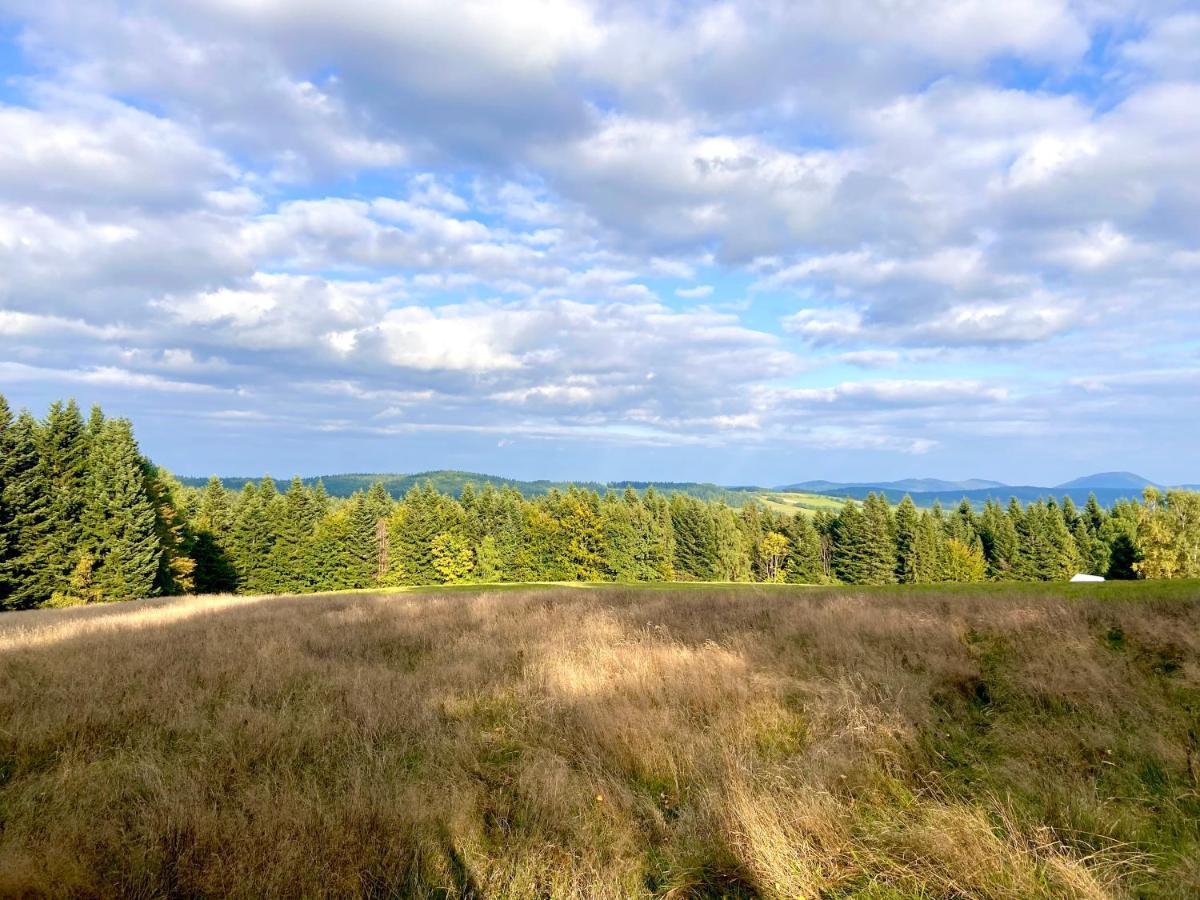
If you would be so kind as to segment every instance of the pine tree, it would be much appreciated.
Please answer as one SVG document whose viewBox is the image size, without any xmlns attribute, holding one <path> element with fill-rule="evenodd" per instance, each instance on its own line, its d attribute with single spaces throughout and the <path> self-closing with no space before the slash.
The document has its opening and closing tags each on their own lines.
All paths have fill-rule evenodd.
<svg viewBox="0 0 1200 900">
<path fill-rule="evenodd" d="M 823 568 L 821 539 L 816 529 L 804 513 L 796 513 L 788 523 L 785 533 L 789 540 L 790 548 L 784 571 L 784 579 L 791 583 L 813 584 L 822 583 L 828 580 L 828 575 Z"/>
<path fill-rule="evenodd" d="M 83 513 L 83 551 L 94 561 L 89 580 L 97 596 L 107 601 L 133 599 L 154 595 L 163 551 L 156 529 L 155 508 L 146 490 L 143 463 L 127 419 L 106 420 L 96 434 L 92 435 L 88 466 L 88 480 Z"/>
<path fill-rule="evenodd" d="M 170 595 L 191 593 L 195 587 L 194 535 L 181 509 L 183 487 L 171 474 L 142 459 L 145 489 L 155 511 L 155 531 L 162 551 L 156 581 L 156 593 Z"/>
<path fill-rule="evenodd" d="M 463 535 L 449 532 L 443 532 L 434 537 L 431 545 L 435 569 L 439 583 L 461 583 L 469 578 L 474 567 L 474 557 L 469 544 Z"/>
<path fill-rule="evenodd" d="M 269 580 L 276 591 L 301 592 L 312 589 L 315 579 L 312 569 L 312 541 L 319 514 L 316 501 L 312 492 L 299 477 L 293 477 L 280 501 L 272 517 L 274 537 L 266 567 L 269 572 Z"/>
<path fill-rule="evenodd" d="M 416 585 L 436 583 L 437 573 L 434 563 L 432 547 L 433 540 L 442 530 L 439 520 L 439 496 L 429 482 L 421 487 L 413 486 L 406 495 L 400 509 L 389 519 L 389 541 L 392 557 L 391 568 L 393 577 L 405 584 Z"/>
<path fill-rule="evenodd" d="M 85 424 L 77 404 L 72 400 L 67 403 L 56 402 L 51 405 L 45 422 L 38 431 L 37 448 L 46 494 L 47 529 L 40 549 L 41 577 L 44 581 L 44 589 L 52 593 L 66 593 L 83 540 L 82 517 L 87 480 L 89 441 Z"/>
<path fill-rule="evenodd" d="M 11 507 L 7 494 L 6 486 L 10 480 L 13 460 L 13 451 L 10 444 L 13 419 L 10 408 L 4 395 L 0 393 L 0 610 L 6 609 L 14 586 L 9 582 L 8 567 L 14 553 L 17 542 L 14 520 L 14 511 Z"/>
<path fill-rule="evenodd" d="M 274 584 L 274 574 L 270 568 L 269 555 L 274 543 L 274 536 L 269 505 L 275 494 L 265 489 L 266 482 L 257 486 L 252 482 L 247 482 L 243 488 L 236 506 L 232 531 L 231 554 L 238 577 L 238 589 L 244 593 L 268 593 Z"/>
<path fill-rule="evenodd" d="M 972 545 L 966 544 L 956 538 L 947 538 L 945 556 L 946 580 L 958 583 L 983 582 L 987 576 L 987 564 L 978 541 Z"/>
<path fill-rule="evenodd" d="M 641 535 L 635 525 L 634 519 L 636 506 L 626 500 L 618 499 L 613 493 L 607 493 L 601 504 L 601 516 L 603 537 L 604 559 L 603 567 L 606 580 L 625 582 L 640 580 L 639 556 L 641 551 Z"/>
<path fill-rule="evenodd" d="M 674 539 L 673 571 L 686 580 L 711 580 L 715 578 L 719 562 L 713 517 L 707 505 L 693 497 L 681 494 L 672 494 L 670 501 L 670 516 Z"/>
<path fill-rule="evenodd" d="M 918 579 L 918 569 L 917 546 L 920 517 L 910 496 L 906 495 L 898 506 L 895 517 L 896 527 L 896 553 L 897 559 L 896 574 L 898 582 L 909 584 L 916 583 Z"/>
<path fill-rule="evenodd" d="M 6 431 L 4 499 L 9 518 L 9 545 L 0 576 L 7 586 L 8 594 L 4 602 L 9 609 L 31 608 L 49 600 L 53 591 L 53 578 L 47 554 L 50 521 L 48 511 L 48 485 L 38 451 L 38 423 L 28 411 L 23 411 Z"/>
<path fill-rule="evenodd" d="M 914 573 L 915 583 L 928 584 L 947 580 L 948 568 L 945 557 L 946 551 L 944 523 L 939 516 L 940 511 L 935 503 L 934 507 L 923 511 L 920 517 L 914 548 Z"/>
<path fill-rule="evenodd" d="M 864 583 L 876 585 L 894 582 L 897 559 L 895 536 L 895 526 L 889 506 L 883 496 L 870 493 L 864 502 L 863 507 L 864 519 L 867 532 Z"/>
<path fill-rule="evenodd" d="M 833 573 L 839 581 L 851 584 L 868 583 L 870 568 L 868 558 L 871 551 L 869 529 L 864 513 L 854 501 L 848 499 L 832 524 L 832 563 Z"/>
<path fill-rule="evenodd" d="M 711 528 L 713 547 L 715 551 L 715 563 L 710 578 L 723 581 L 751 581 L 753 569 L 752 549 L 749 536 L 746 532 L 746 520 L 740 517 L 721 500 L 713 504 L 702 504 L 711 518 Z M 753 529 L 757 530 L 757 516 L 751 519 Z"/>
<path fill-rule="evenodd" d="M 1019 554 L 1018 539 L 1014 516 L 1011 512 L 1007 514 L 1000 505 L 989 498 L 985 505 L 984 511 L 979 524 L 981 542 L 987 563 L 989 577 L 993 580 L 1010 580 L 1016 577 L 1016 565 Z"/>
<path fill-rule="evenodd" d="M 209 480 L 201 495 L 191 527 L 194 537 L 192 554 L 196 562 L 195 581 L 197 591 L 204 593 L 223 593 L 236 591 L 238 584 L 238 574 L 233 563 L 232 536 L 234 524 L 234 513 L 228 494 L 220 480 L 214 475 Z"/>
</svg>

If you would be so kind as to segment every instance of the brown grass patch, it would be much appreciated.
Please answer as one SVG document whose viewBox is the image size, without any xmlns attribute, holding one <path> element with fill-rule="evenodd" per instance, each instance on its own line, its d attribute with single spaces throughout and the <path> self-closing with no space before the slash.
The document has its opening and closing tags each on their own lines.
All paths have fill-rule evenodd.
<svg viewBox="0 0 1200 900">
<path fill-rule="evenodd" d="M 984 597 L 938 592 L 568 589 L 443 594 L 362 594 L 257 600 L 216 597 L 0 618 L 0 895 L 475 896 L 1063 897 L 1180 896 L 1200 890 L 1196 731 L 1200 729 L 1200 600 L 1064 599 L 1027 587 Z"/>
</svg>

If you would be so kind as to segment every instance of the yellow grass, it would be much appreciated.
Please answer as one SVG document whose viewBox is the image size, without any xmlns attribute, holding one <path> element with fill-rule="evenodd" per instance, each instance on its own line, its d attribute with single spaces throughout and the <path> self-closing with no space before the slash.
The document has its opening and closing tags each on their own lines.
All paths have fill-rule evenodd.
<svg viewBox="0 0 1200 900">
<path fill-rule="evenodd" d="M 0 895 L 584 897 L 672 896 L 1053 897 L 1185 896 L 1198 889 L 1195 754 L 1191 698 L 1200 697 L 1200 599 L 1071 600 L 1022 589 L 989 595 L 735 588 L 694 591 L 543 588 L 518 591 L 325 595 L 293 598 L 195 598 L 0 617 Z"/>
</svg>

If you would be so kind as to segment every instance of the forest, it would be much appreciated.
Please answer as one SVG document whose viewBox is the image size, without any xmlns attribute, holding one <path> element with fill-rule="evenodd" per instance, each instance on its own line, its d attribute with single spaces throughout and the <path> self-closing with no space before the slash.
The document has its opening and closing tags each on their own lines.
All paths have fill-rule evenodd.
<svg viewBox="0 0 1200 900">
<path fill-rule="evenodd" d="M 1104 508 L 1092 498 L 1080 509 L 1070 499 L 986 504 L 980 512 L 966 499 L 954 509 L 918 509 L 908 496 L 893 508 L 881 495 L 846 503 L 839 511 L 789 514 L 650 489 L 604 493 L 573 486 L 528 499 L 512 488 L 467 486 L 457 498 L 428 485 L 413 486 L 398 500 L 380 482 L 347 498 L 330 498 L 320 482 L 310 485 L 296 477 L 283 492 L 269 476 L 234 493 L 213 476 L 204 487 L 188 487 L 141 454 L 130 422 L 93 409 L 86 420 L 74 401 L 53 403 L 43 420 L 25 410 L 15 415 L 0 395 L 0 609 L 23 609 L 192 593 L 298 593 L 382 586 L 545 581 L 705 581 L 869 584 L 1005 581 L 1061 581 L 1080 571 L 1118 579 L 1200 578 L 1200 492 L 1147 489 L 1143 497 Z"/>
</svg>

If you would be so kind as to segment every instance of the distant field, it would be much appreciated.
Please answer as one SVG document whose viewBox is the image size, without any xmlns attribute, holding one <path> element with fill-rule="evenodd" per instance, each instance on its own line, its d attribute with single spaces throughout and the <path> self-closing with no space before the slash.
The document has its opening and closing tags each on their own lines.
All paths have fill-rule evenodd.
<svg viewBox="0 0 1200 900">
<path fill-rule="evenodd" d="M 754 495 L 757 500 L 772 511 L 788 514 L 803 513 L 810 515 L 823 509 L 835 513 L 845 505 L 846 499 L 818 494 L 795 492 L 761 492 Z"/>
<path fill-rule="evenodd" d="M 25 896 L 836 897 L 1184 897 L 1200 895 L 1200 583 L 1144 583 L 866 589 L 771 586 L 523 587 L 268 598 L 187 598 L 0 615 L 0 896 Z"/>
</svg>

